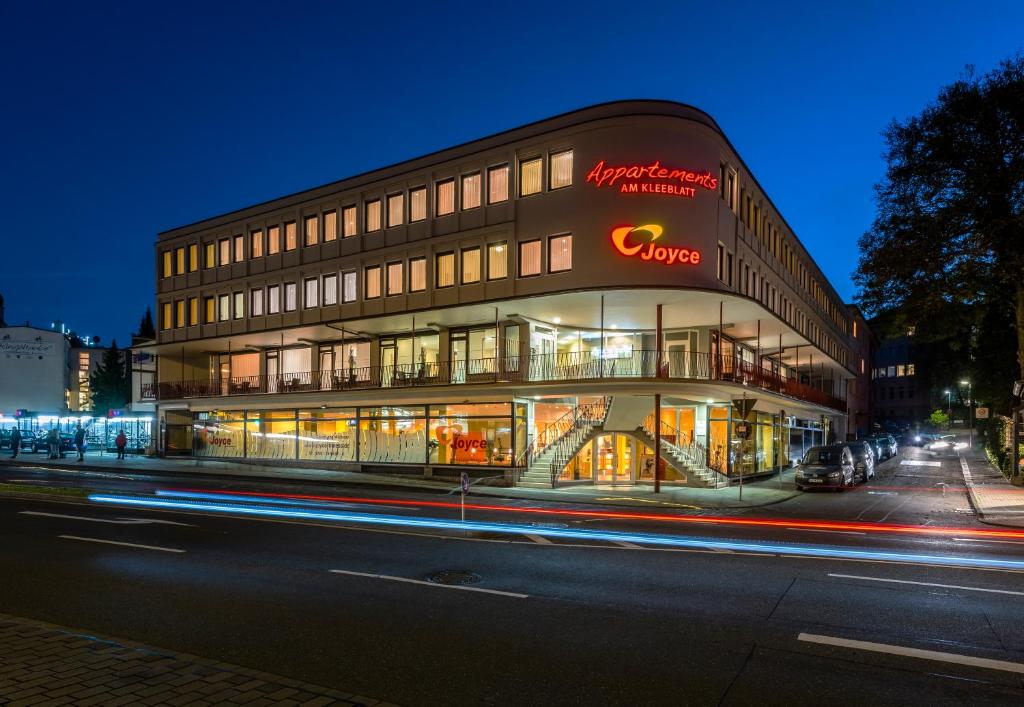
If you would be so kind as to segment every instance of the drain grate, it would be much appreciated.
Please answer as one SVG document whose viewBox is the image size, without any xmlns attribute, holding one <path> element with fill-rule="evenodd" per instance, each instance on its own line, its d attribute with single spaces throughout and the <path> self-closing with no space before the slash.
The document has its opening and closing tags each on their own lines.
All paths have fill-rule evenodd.
<svg viewBox="0 0 1024 707">
<path fill-rule="evenodd" d="M 425 578 L 426 581 L 439 584 L 460 586 L 477 583 L 481 580 L 481 577 L 475 573 L 463 570 L 443 570 L 429 574 Z"/>
</svg>

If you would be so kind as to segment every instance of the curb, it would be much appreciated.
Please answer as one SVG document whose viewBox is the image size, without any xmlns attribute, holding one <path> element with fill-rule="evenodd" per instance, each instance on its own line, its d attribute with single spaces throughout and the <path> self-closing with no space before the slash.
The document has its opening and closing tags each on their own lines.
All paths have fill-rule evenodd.
<svg viewBox="0 0 1024 707">
<path fill-rule="evenodd" d="M 962 453 L 958 455 L 961 466 L 961 469 L 967 489 L 969 502 L 976 515 L 977 519 L 984 524 L 1003 527 L 1009 527 L 1018 528 L 1022 525 L 1012 523 L 1002 522 L 989 518 L 987 513 L 982 509 L 975 493 L 975 485 L 966 458 Z"/>
</svg>

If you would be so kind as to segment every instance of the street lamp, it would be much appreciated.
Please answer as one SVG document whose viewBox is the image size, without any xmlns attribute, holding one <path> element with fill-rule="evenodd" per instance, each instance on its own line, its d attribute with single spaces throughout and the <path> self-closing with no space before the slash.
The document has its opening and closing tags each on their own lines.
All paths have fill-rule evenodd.
<svg viewBox="0 0 1024 707">
<path fill-rule="evenodd" d="M 962 380 L 960 384 L 968 387 L 968 398 L 967 402 L 969 407 L 969 447 L 973 448 L 973 428 L 974 420 L 973 409 L 972 386 L 971 382 L 967 380 Z"/>
<path fill-rule="evenodd" d="M 952 391 L 948 389 L 943 392 L 947 398 L 947 429 L 950 429 L 952 424 L 951 413 L 951 395 Z"/>
</svg>

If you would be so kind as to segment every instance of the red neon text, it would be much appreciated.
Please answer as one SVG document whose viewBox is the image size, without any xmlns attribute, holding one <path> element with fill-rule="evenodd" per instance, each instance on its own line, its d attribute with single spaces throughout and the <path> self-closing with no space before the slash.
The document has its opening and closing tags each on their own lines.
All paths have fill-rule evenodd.
<svg viewBox="0 0 1024 707">
<path fill-rule="evenodd" d="M 588 174 L 586 181 L 594 183 L 598 187 L 613 186 L 622 179 L 620 191 L 624 193 L 655 193 L 691 197 L 695 196 L 695 189 L 692 185 L 700 186 L 712 191 L 717 190 L 719 180 L 708 171 L 700 172 L 684 169 L 678 169 L 662 167 L 659 160 L 647 165 L 606 166 L 604 160 L 600 160 Z M 652 184 L 648 181 L 640 180 L 658 180 L 675 181 L 680 184 Z"/>
</svg>

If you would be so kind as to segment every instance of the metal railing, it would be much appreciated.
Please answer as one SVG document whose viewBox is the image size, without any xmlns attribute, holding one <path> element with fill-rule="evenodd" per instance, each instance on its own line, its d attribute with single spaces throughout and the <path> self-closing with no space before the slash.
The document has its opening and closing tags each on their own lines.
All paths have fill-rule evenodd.
<svg viewBox="0 0 1024 707">
<path fill-rule="evenodd" d="M 610 406 L 611 398 L 605 397 L 596 402 L 590 404 L 574 407 L 572 411 L 573 415 L 572 427 L 549 445 L 553 453 L 550 464 L 551 484 L 553 488 L 558 478 L 565 467 L 577 453 L 581 445 L 590 434 L 595 426 L 604 424 Z"/>
<path fill-rule="evenodd" d="M 660 424 L 660 433 L 663 444 L 667 444 L 670 448 L 679 452 L 690 466 L 702 469 L 707 469 L 707 448 L 691 436 L 678 430 L 662 420 Z M 653 442 L 655 438 L 654 416 L 652 413 L 643 420 L 642 427 Z"/>
</svg>

